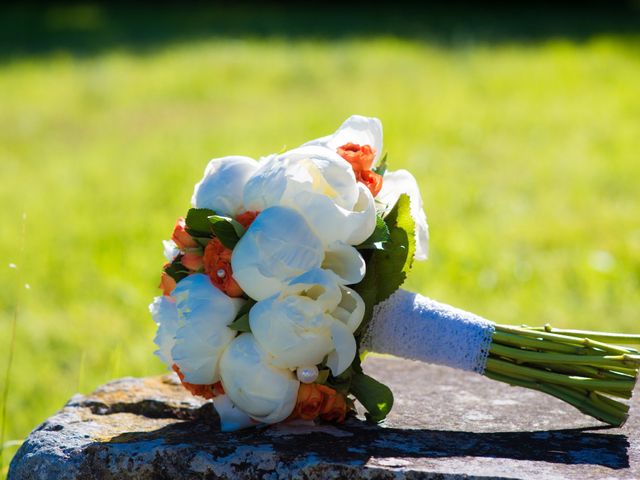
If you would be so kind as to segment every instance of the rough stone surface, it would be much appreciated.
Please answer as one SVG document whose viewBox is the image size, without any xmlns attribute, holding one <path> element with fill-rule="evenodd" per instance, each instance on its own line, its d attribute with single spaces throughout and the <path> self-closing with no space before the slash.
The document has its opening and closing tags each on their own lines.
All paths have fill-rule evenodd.
<svg viewBox="0 0 640 480">
<path fill-rule="evenodd" d="M 636 394 L 628 424 L 621 429 L 609 428 L 546 395 L 494 382 L 478 375 L 391 358 L 369 358 L 364 367 L 392 387 L 397 401 L 387 423 L 377 426 L 354 417 L 341 427 L 285 425 L 231 433 L 220 433 L 217 417 L 210 403 L 194 398 L 181 388 L 174 376 L 120 379 L 103 386 L 88 396 L 74 396 L 63 409 L 34 430 L 13 459 L 8 480 L 37 479 L 140 479 L 337 478 L 398 479 L 509 478 L 628 479 L 640 477 L 640 403 Z"/>
</svg>

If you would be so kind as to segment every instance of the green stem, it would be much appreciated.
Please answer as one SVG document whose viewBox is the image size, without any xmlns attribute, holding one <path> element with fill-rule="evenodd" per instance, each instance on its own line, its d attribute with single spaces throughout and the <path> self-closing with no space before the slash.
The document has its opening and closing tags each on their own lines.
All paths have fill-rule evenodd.
<svg viewBox="0 0 640 480">
<path fill-rule="evenodd" d="M 635 367 L 640 366 L 640 356 L 628 355 L 605 356 L 591 355 L 576 355 L 556 353 L 538 352 L 533 352 L 504 346 L 495 344 L 491 346 L 491 353 L 513 359 L 527 362 L 544 363 L 556 363 L 565 365 L 570 364 L 599 366 L 614 369 L 618 366 L 629 367 Z"/>
<path fill-rule="evenodd" d="M 608 344 L 587 338 L 581 338 L 567 335 L 563 335 L 539 331 L 533 331 L 528 329 L 502 325 L 495 325 L 495 330 L 518 335 L 522 335 L 527 337 L 540 338 L 561 343 L 587 347 L 596 348 L 608 352 L 616 354 L 632 354 L 637 352 L 633 349 L 625 348 Z"/>
<path fill-rule="evenodd" d="M 514 364 L 510 362 L 490 357 L 487 360 L 486 368 L 491 371 L 507 374 L 512 373 L 535 380 L 546 382 L 557 385 L 572 386 L 595 390 L 601 390 L 609 392 L 617 392 L 631 393 L 635 382 L 633 381 L 611 380 L 600 380 L 596 379 L 565 375 Z"/>
<path fill-rule="evenodd" d="M 542 327 L 530 327 L 530 330 L 540 331 L 580 337 L 586 337 L 595 340 L 608 343 L 635 345 L 640 345 L 640 334 L 627 334 L 589 331 L 585 330 L 567 329 L 559 329 L 547 324 Z"/>
</svg>

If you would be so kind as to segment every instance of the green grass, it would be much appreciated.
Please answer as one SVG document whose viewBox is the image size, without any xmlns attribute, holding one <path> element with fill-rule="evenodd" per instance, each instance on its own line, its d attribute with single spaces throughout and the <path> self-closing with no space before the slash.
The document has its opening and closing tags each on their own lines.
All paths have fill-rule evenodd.
<svg viewBox="0 0 640 480">
<path fill-rule="evenodd" d="M 551 37 L 530 42 L 476 42 L 452 45 L 422 39 L 372 36 L 335 39 L 237 36 L 205 38 L 175 43 L 168 41 L 142 51 L 116 45 L 84 56 L 57 50 L 17 57 L 5 56 L 0 63 L 0 283 L 0 372 L 4 371 L 15 300 L 21 298 L 16 349 L 9 390 L 7 440 L 20 439 L 76 392 L 86 392 L 116 376 L 158 374 L 164 369 L 152 354 L 154 326 L 147 311 L 163 262 L 161 240 L 169 236 L 176 217 L 185 214 L 194 185 L 209 158 L 230 154 L 263 155 L 331 132 L 351 113 L 379 116 L 383 122 L 391 169 L 408 168 L 419 178 L 431 230 L 431 260 L 417 265 L 407 287 L 503 323 L 523 323 L 638 333 L 640 302 L 640 124 L 640 37 L 605 33 L 575 40 Z M 24 244 L 20 234 L 23 211 L 27 216 Z M 12 446 L 5 451 L 5 465 L 16 450 Z M 23 280 L 8 266 L 18 264 Z M 23 242 L 24 260 L 17 264 Z"/>
</svg>

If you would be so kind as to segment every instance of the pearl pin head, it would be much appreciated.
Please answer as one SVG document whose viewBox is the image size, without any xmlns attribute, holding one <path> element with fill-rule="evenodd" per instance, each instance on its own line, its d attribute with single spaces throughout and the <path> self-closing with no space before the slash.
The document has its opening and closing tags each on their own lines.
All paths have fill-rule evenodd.
<svg viewBox="0 0 640 480">
<path fill-rule="evenodd" d="M 319 372 L 318 368 L 315 366 L 311 366 L 307 367 L 301 367 L 296 370 L 298 380 L 302 383 L 312 383 L 318 378 Z"/>
</svg>

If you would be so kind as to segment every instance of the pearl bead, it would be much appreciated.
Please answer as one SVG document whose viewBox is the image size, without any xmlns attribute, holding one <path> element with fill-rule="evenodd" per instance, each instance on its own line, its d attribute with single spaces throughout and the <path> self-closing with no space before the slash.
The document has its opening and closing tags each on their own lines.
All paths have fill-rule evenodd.
<svg viewBox="0 0 640 480">
<path fill-rule="evenodd" d="M 318 377 L 319 373 L 317 366 L 313 366 L 309 367 L 301 367 L 297 369 L 297 377 L 299 381 L 306 384 L 314 382 Z"/>
<path fill-rule="evenodd" d="M 225 270 L 223 269 L 219 269 L 216 271 L 216 275 L 220 278 L 224 278 L 226 275 Z"/>
</svg>

